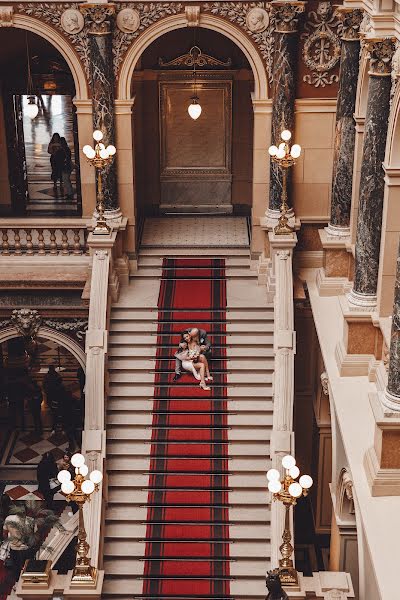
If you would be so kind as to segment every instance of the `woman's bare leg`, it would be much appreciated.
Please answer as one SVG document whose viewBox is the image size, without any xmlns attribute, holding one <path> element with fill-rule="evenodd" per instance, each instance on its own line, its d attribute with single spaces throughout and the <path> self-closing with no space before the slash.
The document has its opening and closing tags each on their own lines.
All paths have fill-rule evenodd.
<svg viewBox="0 0 400 600">
<path fill-rule="evenodd" d="M 205 365 L 201 362 L 196 362 L 198 363 L 194 363 L 194 367 L 199 371 L 201 379 L 200 383 L 200 387 L 201 387 L 206 390 L 207 390 L 211 389 L 206 385 L 205 378 Z"/>
<path fill-rule="evenodd" d="M 211 373 L 210 375 L 208 360 L 206 356 L 204 355 L 200 355 L 199 357 L 199 361 L 203 363 L 205 367 L 205 374 L 207 379 L 212 380 Z"/>
</svg>

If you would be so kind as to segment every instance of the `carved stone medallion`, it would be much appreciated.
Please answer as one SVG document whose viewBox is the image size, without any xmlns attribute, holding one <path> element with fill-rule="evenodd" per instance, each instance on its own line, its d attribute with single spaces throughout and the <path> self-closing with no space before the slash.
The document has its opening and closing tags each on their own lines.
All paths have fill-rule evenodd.
<svg viewBox="0 0 400 600">
<path fill-rule="evenodd" d="M 61 18 L 61 25 L 64 31 L 69 34 L 76 34 L 83 30 L 84 24 L 84 19 L 82 14 L 78 10 L 74 9 L 67 9 L 62 13 Z"/>
<path fill-rule="evenodd" d="M 13 7 L 11 6 L 0 6 L 0 27 L 9 27 L 13 26 Z"/>
<path fill-rule="evenodd" d="M 253 33 L 260 33 L 266 30 L 269 24 L 269 16 L 266 10 L 259 7 L 255 7 L 248 11 L 246 18 L 246 23 L 249 30 Z"/>
<path fill-rule="evenodd" d="M 25 338 L 35 338 L 37 334 L 41 324 L 42 320 L 37 310 L 33 309 L 19 309 L 13 310 L 11 317 L 11 322 L 20 334 Z"/>
<path fill-rule="evenodd" d="M 122 32 L 127 33 L 133 33 L 137 31 L 140 25 L 140 16 L 137 10 L 129 8 L 124 8 L 118 13 L 116 23 L 117 21 L 117 26 Z"/>
</svg>

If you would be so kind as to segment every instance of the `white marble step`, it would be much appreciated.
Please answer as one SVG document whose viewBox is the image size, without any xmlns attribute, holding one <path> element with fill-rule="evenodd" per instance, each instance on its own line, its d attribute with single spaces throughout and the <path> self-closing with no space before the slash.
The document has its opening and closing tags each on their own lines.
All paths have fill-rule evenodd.
<svg viewBox="0 0 400 600">
<path fill-rule="evenodd" d="M 129 426 L 151 426 L 153 421 L 153 415 L 150 413 L 132 413 L 129 411 L 109 411 L 107 415 L 107 426 L 113 426 L 120 425 L 124 427 Z M 229 427 L 239 426 L 242 427 L 272 427 L 272 411 L 269 413 L 244 413 L 232 414 L 230 411 L 227 416 L 227 423 Z M 198 414 L 193 414 L 181 413 L 181 420 L 185 419 L 185 423 L 187 427 L 198 420 Z M 178 414 L 175 418 L 179 418 Z"/>
<path fill-rule="evenodd" d="M 168 361 L 174 361 L 173 357 L 162 360 L 154 358 L 139 358 L 127 357 L 108 361 L 108 367 L 109 371 L 153 371 L 156 367 L 159 369 L 166 369 L 168 365 Z M 263 357 L 257 357 L 249 359 L 238 358 L 226 360 L 226 368 L 230 371 L 249 371 L 253 372 L 260 371 L 269 371 L 274 369 L 274 361 L 272 359 L 267 360 Z M 209 363 L 212 369 L 214 360 L 210 359 Z"/>
<path fill-rule="evenodd" d="M 141 399 L 131 398 L 118 399 L 110 398 L 107 404 L 107 411 L 130 411 L 133 413 L 152 413 L 154 406 L 154 400 L 152 399 L 145 400 Z M 233 400 L 228 401 L 227 409 L 231 414 L 235 412 L 241 414 L 242 412 L 251 413 L 267 413 L 273 411 L 273 404 L 271 400 L 256 400 L 250 399 L 245 402 L 241 401 Z M 180 398 L 180 401 L 192 401 L 193 399 Z M 164 409 L 161 405 L 161 411 Z"/>
<path fill-rule="evenodd" d="M 107 456 L 109 459 L 116 456 L 122 457 L 129 456 L 148 457 L 150 453 L 151 443 L 136 442 L 129 439 L 113 439 L 107 438 Z M 233 442 L 229 444 L 227 449 L 229 457 L 262 457 L 266 460 L 270 460 L 269 445 L 267 441 L 261 443 L 254 441 L 250 443 L 242 442 Z"/>
<path fill-rule="evenodd" d="M 226 333 L 224 347 L 243 345 L 253 347 L 253 351 L 251 355 L 254 355 L 256 351 L 254 347 L 269 345 L 273 345 L 273 333 L 272 332 L 250 333 L 237 332 L 233 333 Z M 125 344 L 131 346 L 152 346 L 157 344 L 157 333 L 138 333 L 136 334 L 130 331 L 115 331 L 112 329 L 109 335 L 110 344 Z M 214 346 L 220 346 L 218 337 Z M 210 334 L 210 340 L 213 344 L 213 334 Z M 169 337 L 169 334 L 162 336 L 164 339 Z"/>
<path fill-rule="evenodd" d="M 260 384 L 260 385 L 272 383 L 272 370 L 268 371 L 267 370 L 260 372 L 250 372 L 236 373 L 232 372 L 227 375 L 228 385 L 238 384 L 243 385 L 253 385 Z M 155 376 L 154 372 L 136 371 L 123 370 L 125 371 L 112 371 L 109 375 L 109 381 L 111 384 L 118 383 L 130 383 L 139 384 L 154 383 Z M 190 382 L 192 388 L 196 383 L 196 381 L 192 375 L 193 381 L 185 379 L 185 387 Z M 212 385 L 219 385 L 220 375 Z"/>
<path fill-rule="evenodd" d="M 113 504 L 108 506 L 106 518 L 108 522 L 119 521 L 146 522 L 148 510 L 146 506 L 131 506 L 124 504 Z M 254 506 L 240 507 L 229 507 L 229 522 L 232 523 L 238 522 L 243 523 L 249 522 L 254 523 L 268 524 L 270 521 L 270 512 L 261 507 Z M 182 524 L 186 521 L 181 520 Z M 190 506 L 187 510 L 191 510 Z"/>
<path fill-rule="evenodd" d="M 163 256 L 149 255 L 144 255 L 140 252 L 138 263 L 139 268 L 157 267 L 161 267 L 163 262 Z M 251 263 L 249 255 L 241 257 L 243 256 L 237 255 L 239 256 L 229 256 L 225 257 L 225 263 L 226 267 L 249 267 Z M 195 258 L 188 260 L 195 260 Z"/>
<path fill-rule="evenodd" d="M 120 319 L 116 320 L 112 320 L 111 328 L 111 332 L 121 332 L 149 333 L 157 335 L 158 324 L 156 320 L 152 321 L 137 321 L 129 319 Z M 265 333 L 273 332 L 274 328 L 274 324 L 272 320 L 271 321 L 251 322 L 247 321 L 229 322 L 226 323 L 226 333 L 247 333 L 258 336 Z M 163 331 L 163 335 L 172 334 L 173 323 L 169 324 L 164 324 Z M 211 339 L 213 335 L 214 325 L 208 328 L 209 336 Z M 182 323 L 182 330 L 184 326 Z"/>
<path fill-rule="evenodd" d="M 268 493 L 265 473 L 256 473 L 252 474 L 228 474 L 228 487 L 234 489 L 241 489 L 245 488 L 258 489 L 262 489 L 266 492 L 265 501 Z M 143 488 L 148 486 L 149 478 L 148 474 L 123 473 L 116 473 L 114 472 L 109 474 L 109 487 L 124 487 L 129 488 L 133 491 L 137 488 Z M 182 478 L 189 477 L 188 481 L 192 480 L 193 476 L 186 476 L 182 474 Z M 188 486 L 182 485 L 183 489 Z M 170 488 L 173 489 L 182 489 L 180 488 Z"/>
<path fill-rule="evenodd" d="M 118 539 L 125 539 L 127 538 L 140 540 L 146 537 L 146 521 L 142 524 L 137 524 L 133 522 L 126 521 L 122 522 L 114 521 L 105 525 L 105 538 Z M 237 540 L 264 540 L 268 539 L 270 534 L 269 525 L 257 524 L 254 525 L 245 523 L 243 524 L 229 525 L 229 542 L 233 543 Z M 177 538 L 183 541 L 188 538 Z"/>
<path fill-rule="evenodd" d="M 157 306 L 152 306 L 136 309 L 126 306 L 127 307 L 117 305 L 113 306 L 111 314 L 111 321 L 123 319 L 124 320 L 129 319 L 137 321 L 157 321 L 159 312 Z M 226 309 L 226 321 L 233 321 L 237 320 L 242 321 L 268 321 L 273 320 L 274 314 L 274 310 L 272 305 L 263 308 L 249 310 L 243 309 Z M 179 312 L 189 312 L 178 309 L 179 310 L 174 311 L 176 316 L 179 318 Z M 199 310 L 195 313 L 208 312 L 205 308 L 203 311 Z M 207 317 L 204 320 L 208 322 Z"/>
<path fill-rule="evenodd" d="M 107 439 L 126 439 L 150 441 L 152 436 L 152 430 L 151 426 L 144 426 L 124 424 L 115 424 L 108 422 L 107 425 L 108 430 L 107 435 Z M 228 429 L 227 436 L 227 441 L 246 441 L 259 440 L 260 442 L 264 442 L 270 439 L 270 426 L 263 428 L 250 427 L 250 426 L 240 428 L 236 426 L 232 426 Z M 181 432 L 185 429 L 180 426 L 179 431 Z M 193 441 L 197 441 L 192 432 L 192 434 Z"/>
<path fill-rule="evenodd" d="M 257 281 L 257 273 L 248 267 L 247 268 L 239 267 L 225 267 L 225 279 L 235 279 L 244 280 L 249 279 Z M 159 268 L 149 267 L 147 268 L 140 268 L 139 270 L 131 272 L 129 277 L 131 281 L 133 280 L 161 278 L 163 274 L 161 267 Z M 198 269 L 196 274 L 192 273 L 186 277 L 177 269 L 174 274 L 172 271 L 168 271 L 165 275 L 164 279 L 184 279 L 191 280 L 195 278 L 214 279 L 214 277 L 207 274 L 207 276 L 202 273 L 203 269 Z"/>
<path fill-rule="evenodd" d="M 156 256 L 163 257 L 167 256 L 172 257 L 188 257 L 189 251 L 187 247 L 173 246 L 164 247 L 150 246 L 141 246 L 139 254 L 139 258 L 147 256 Z M 248 247 L 232 247 L 214 246 L 216 247 L 205 248 L 198 247 L 198 254 L 204 256 L 209 256 L 215 258 L 223 258 L 231 256 L 240 256 L 250 258 L 250 252 Z"/>
<path fill-rule="evenodd" d="M 104 561 L 104 569 L 108 575 L 119 576 L 143 577 L 144 567 L 144 560 L 135 560 L 135 558 L 127 557 L 116 561 L 111 558 Z M 229 571 L 231 577 L 264 577 L 269 567 L 269 561 L 264 558 L 254 558 L 250 561 L 245 560 L 239 561 L 231 561 Z M 178 570 L 181 559 L 173 561 L 168 561 L 170 565 L 175 564 Z M 207 573 L 207 560 L 204 560 L 205 566 L 205 573 Z"/>
<path fill-rule="evenodd" d="M 138 397 L 145 398 L 150 398 L 153 396 L 154 386 L 137 385 L 134 383 L 129 384 L 114 384 L 110 385 L 109 393 L 109 397 L 129 397 L 134 398 Z M 246 397 L 257 397 L 268 398 L 272 397 L 272 386 L 267 386 L 257 385 L 253 386 L 236 384 L 236 386 L 229 385 L 227 389 L 227 396 L 232 398 L 237 397 L 243 398 Z M 204 397 L 207 397 L 208 392 L 204 391 Z"/>
<path fill-rule="evenodd" d="M 150 468 L 150 458 L 119 456 L 115 457 L 108 457 L 107 464 L 107 471 L 115 473 L 119 471 L 128 471 L 133 473 L 138 472 L 148 472 Z M 242 458 L 228 458 L 227 469 L 230 473 L 249 472 L 253 472 L 266 473 L 270 467 L 270 461 L 263 458 Z M 209 468 L 207 464 L 207 459 L 197 459 L 187 456 L 186 459 L 180 459 L 182 468 L 185 468 L 185 464 L 185 460 L 196 461 L 199 472 L 209 472 Z M 189 472 L 193 466 L 189 465 L 186 468 Z"/>
<path fill-rule="evenodd" d="M 146 357 L 151 358 L 155 358 L 157 349 L 155 345 L 141 346 L 134 346 L 114 341 L 111 335 L 108 351 L 108 357 L 124 357 L 137 358 L 141 359 Z M 231 346 L 226 349 L 227 355 L 230 358 L 243 358 L 252 359 L 255 353 L 255 350 L 253 346 L 247 346 L 243 346 L 235 347 Z M 272 341 L 264 346 L 257 346 L 256 352 L 257 358 L 274 358 L 274 353 Z M 214 352 L 216 355 L 219 349 L 215 348 Z"/>
<path fill-rule="evenodd" d="M 240 489 L 229 490 L 229 501 L 230 505 L 239 506 L 259 506 L 264 507 L 266 511 L 269 511 L 269 493 L 264 489 Z M 148 500 L 148 490 L 144 488 L 142 489 L 133 489 L 130 487 L 109 486 L 108 493 L 108 503 L 126 503 L 130 505 L 146 505 Z M 195 504 L 196 491 L 188 491 L 184 494 L 188 499 L 188 505 Z"/>
</svg>

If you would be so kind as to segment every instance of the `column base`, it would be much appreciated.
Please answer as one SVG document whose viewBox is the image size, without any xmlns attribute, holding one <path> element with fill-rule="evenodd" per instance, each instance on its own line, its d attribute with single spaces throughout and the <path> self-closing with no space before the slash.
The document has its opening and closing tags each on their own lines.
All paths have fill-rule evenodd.
<svg viewBox="0 0 400 600">
<path fill-rule="evenodd" d="M 109 209 L 104 211 L 104 217 L 108 224 L 113 225 L 120 225 L 122 221 L 123 217 L 122 213 L 120 208 L 119 207 L 115 209 Z M 98 215 L 98 213 L 96 209 L 93 214 L 93 218 L 97 221 Z"/>
<path fill-rule="evenodd" d="M 349 303 L 349 308 L 351 309 L 353 308 L 357 310 L 365 310 L 372 311 L 377 305 L 377 294 L 363 294 L 356 292 L 353 288 L 347 296 L 347 299 Z"/>
<path fill-rule="evenodd" d="M 350 237 L 350 227 L 348 226 L 336 226 L 330 223 L 329 223 L 327 227 L 324 228 L 327 234 L 328 235 L 333 237 L 348 238 Z"/>
<path fill-rule="evenodd" d="M 263 219 L 263 225 L 272 230 L 277 226 L 281 214 L 280 210 L 268 208 L 265 214 L 265 219 Z M 291 227 L 294 231 L 296 223 L 295 220 L 295 215 L 292 206 L 286 213 L 287 218 L 289 227 Z M 289 235 L 294 232 L 290 231 L 287 235 Z"/>
<path fill-rule="evenodd" d="M 387 388 L 384 391 L 379 393 L 379 397 L 384 409 L 385 416 L 395 416 L 396 418 L 400 418 L 400 396 L 397 396 L 390 393 Z"/>
</svg>

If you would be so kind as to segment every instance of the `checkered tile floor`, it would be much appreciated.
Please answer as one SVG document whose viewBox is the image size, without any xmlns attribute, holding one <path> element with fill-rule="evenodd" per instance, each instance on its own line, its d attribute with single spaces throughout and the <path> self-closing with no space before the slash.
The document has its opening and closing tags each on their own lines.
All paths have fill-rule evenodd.
<svg viewBox="0 0 400 600">
<path fill-rule="evenodd" d="M 11 434 L 7 449 L 4 454 L 2 464 L 15 465 L 37 465 L 40 461 L 43 454 L 51 451 L 56 461 L 62 458 L 64 450 L 68 447 L 68 441 L 66 437 L 63 433 L 57 434 L 53 434 L 49 431 L 44 431 L 41 436 L 34 432 L 22 432 L 14 431 Z"/>
<path fill-rule="evenodd" d="M 43 499 L 41 494 L 37 490 L 38 485 L 37 482 L 29 481 L 3 481 L 3 489 L 2 493 L 6 493 L 13 501 L 39 500 Z M 61 494 L 57 492 L 54 497 L 54 501 L 61 501 L 65 502 L 65 497 Z"/>
</svg>

